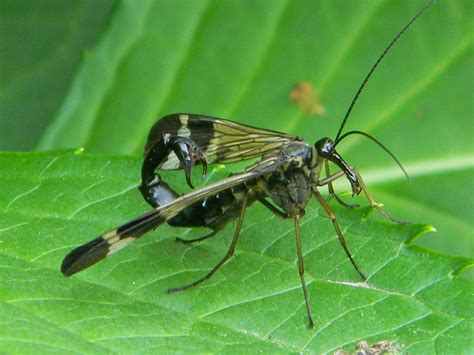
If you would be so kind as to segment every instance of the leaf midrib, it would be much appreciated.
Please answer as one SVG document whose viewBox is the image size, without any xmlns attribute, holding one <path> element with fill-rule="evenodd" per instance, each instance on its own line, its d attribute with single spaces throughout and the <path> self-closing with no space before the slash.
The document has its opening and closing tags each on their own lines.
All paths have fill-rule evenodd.
<svg viewBox="0 0 474 355">
<path fill-rule="evenodd" d="M 466 170 L 474 167 L 474 155 L 470 154 L 464 155 L 442 157 L 435 159 L 428 160 L 424 159 L 403 165 L 411 177 L 421 177 L 433 175 L 437 175 L 446 173 Z M 399 167 L 387 166 L 384 167 L 368 169 L 361 173 L 364 180 L 368 185 L 379 185 L 396 181 L 401 181 L 406 179 Z M 342 181 L 343 180 L 337 180 L 334 186 L 340 186 Z"/>
</svg>

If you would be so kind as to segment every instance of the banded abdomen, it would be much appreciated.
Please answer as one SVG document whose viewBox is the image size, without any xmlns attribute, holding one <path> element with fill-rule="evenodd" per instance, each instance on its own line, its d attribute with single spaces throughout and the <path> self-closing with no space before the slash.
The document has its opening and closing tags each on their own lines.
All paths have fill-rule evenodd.
<svg viewBox="0 0 474 355">
<path fill-rule="evenodd" d="M 195 203 L 184 209 L 177 215 L 168 221 L 168 225 L 182 227 L 207 227 L 216 230 L 220 230 L 231 220 L 237 217 L 241 208 L 244 195 L 244 192 L 248 189 L 244 184 L 222 191 L 199 202 Z M 252 204 L 255 200 L 254 195 L 250 192 L 247 198 L 247 205 Z"/>
</svg>

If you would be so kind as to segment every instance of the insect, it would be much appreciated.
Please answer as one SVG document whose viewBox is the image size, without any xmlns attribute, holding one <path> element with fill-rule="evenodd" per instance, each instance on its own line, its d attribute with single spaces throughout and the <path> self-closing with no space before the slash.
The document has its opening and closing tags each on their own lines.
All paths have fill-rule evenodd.
<svg viewBox="0 0 474 355">
<path fill-rule="evenodd" d="M 389 50 L 412 24 L 433 2 L 432 0 L 420 10 L 402 29 L 383 51 L 374 64 L 358 89 L 344 117 L 334 140 L 326 137 L 319 140 L 313 145 L 295 136 L 269 130 L 257 128 L 213 117 L 189 114 L 175 114 L 164 117 L 152 127 L 145 148 L 145 158 L 141 170 L 142 182 L 139 188 L 144 198 L 154 209 L 74 249 L 64 259 L 61 268 L 62 273 L 68 277 L 111 255 L 165 222 L 172 226 L 183 227 L 208 227 L 211 233 L 192 240 L 178 239 L 186 244 L 205 240 L 216 234 L 232 220 L 237 219 L 234 235 L 227 253 L 205 276 L 184 286 L 168 289 L 170 293 L 187 290 L 210 278 L 234 253 L 247 208 L 254 203 L 260 203 L 272 213 L 283 219 L 293 219 L 298 260 L 298 268 L 310 327 L 314 327 L 309 296 L 305 281 L 301 243 L 300 222 L 305 213 L 306 206 L 314 196 L 330 219 L 338 236 L 339 241 L 352 265 L 363 280 L 367 280 L 351 255 L 332 209 L 318 190 L 319 187 L 327 187 L 330 195 L 339 203 L 349 208 L 358 207 L 344 202 L 335 194 L 332 183 L 343 175 L 350 183 L 353 195 L 364 194 L 373 208 L 386 218 L 394 222 L 403 223 L 395 220 L 384 211 L 370 195 L 357 169 L 347 164 L 336 150 L 337 145 L 348 136 L 356 134 L 369 138 L 387 152 L 406 173 L 398 160 L 383 144 L 365 132 L 357 131 L 342 132 L 349 116 L 361 92 L 377 66 Z M 179 195 L 156 173 L 156 169 L 168 170 L 183 169 L 188 184 L 192 189 L 191 172 L 194 166 L 202 164 L 202 173 L 206 175 L 208 163 L 230 163 L 252 158 L 261 158 L 244 171 L 184 195 Z M 328 163 L 334 163 L 340 170 L 332 175 Z M 321 173 L 324 168 L 325 178 Z"/>
</svg>

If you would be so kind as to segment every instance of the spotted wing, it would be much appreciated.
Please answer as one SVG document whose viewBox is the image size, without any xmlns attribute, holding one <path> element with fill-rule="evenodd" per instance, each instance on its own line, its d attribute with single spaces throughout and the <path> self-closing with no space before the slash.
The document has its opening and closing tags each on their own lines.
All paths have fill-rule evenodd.
<svg viewBox="0 0 474 355">
<path fill-rule="evenodd" d="M 94 239 L 89 242 L 78 247 L 69 253 L 62 262 L 61 271 L 66 276 L 72 275 L 94 264 L 108 256 L 113 254 L 151 230 L 156 228 L 171 218 L 172 218 L 185 208 L 219 192 L 236 186 L 251 182 L 261 176 L 270 173 L 280 166 L 288 163 L 294 157 L 286 157 L 276 156 L 258 162 L 242 173 L 236 174 L 210 185 L 177 198 L 169 203 L 159 207 L 149 212 Z"/>
<path fill-rule="evenodd" d="M 207 163 L 228 163 L 255 158 L 276 149 L 289 142 L 299 139 L 296 137 L 275 131 L 262 129 L 218 118 L 189 114 L 175 114 L 164 117 L 151 128 L 145 148 L 145 155 L 161 137 L 188 137 L 202 149 Z M 168 156 L 158 167 L 165 170 L 180 169 L 180 162 L 172 151 Z"/>
</svg>

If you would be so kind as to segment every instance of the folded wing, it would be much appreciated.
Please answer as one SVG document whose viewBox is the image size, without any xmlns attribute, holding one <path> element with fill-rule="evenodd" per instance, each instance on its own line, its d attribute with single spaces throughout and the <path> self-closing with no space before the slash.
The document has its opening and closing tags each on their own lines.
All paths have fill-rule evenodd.
<svg viewBox="0 0 474 355">
<path fill-rule="evenodd" d="M 242 184 L 249 183 L 261 176 L 271 172 L 278 167 L 292 159 L 279 156 L 265 159 L 253 165 L 243 173 L 233 175 L 227 178 L 210 185 L 177 198 L 171 202 L 146 213 L 141 216 L 102 235 L 78 247 L 69 253 L 62 262 L 61 271 L 66 276 L 72 275 L 94 264 L 108 256 L 113 254 L 151 230 L 156 228 L 168 220 L 176 215 L 185 208 L 208 197 L 217 193 Z"/>
<path fill-rule="evenodd" d="M 214 117 L 189 114 L 175 114 L 164 117 L 151 128 L 145 148 L 145 155 L 158 140 L 167 135 L 172 138 L 177 137 L 185 137 L 191 139 L 201 148 L 204 153 L 207 163 L 228 163 L 255 158 L 276 149 L 289 142 L 298 140 L 297 137 L 280 132 L 253 127 Z M 180 169 L 180 162 L 172 151 L 168 157 L 157 167 L 166 170 Z"/>
</svg>

